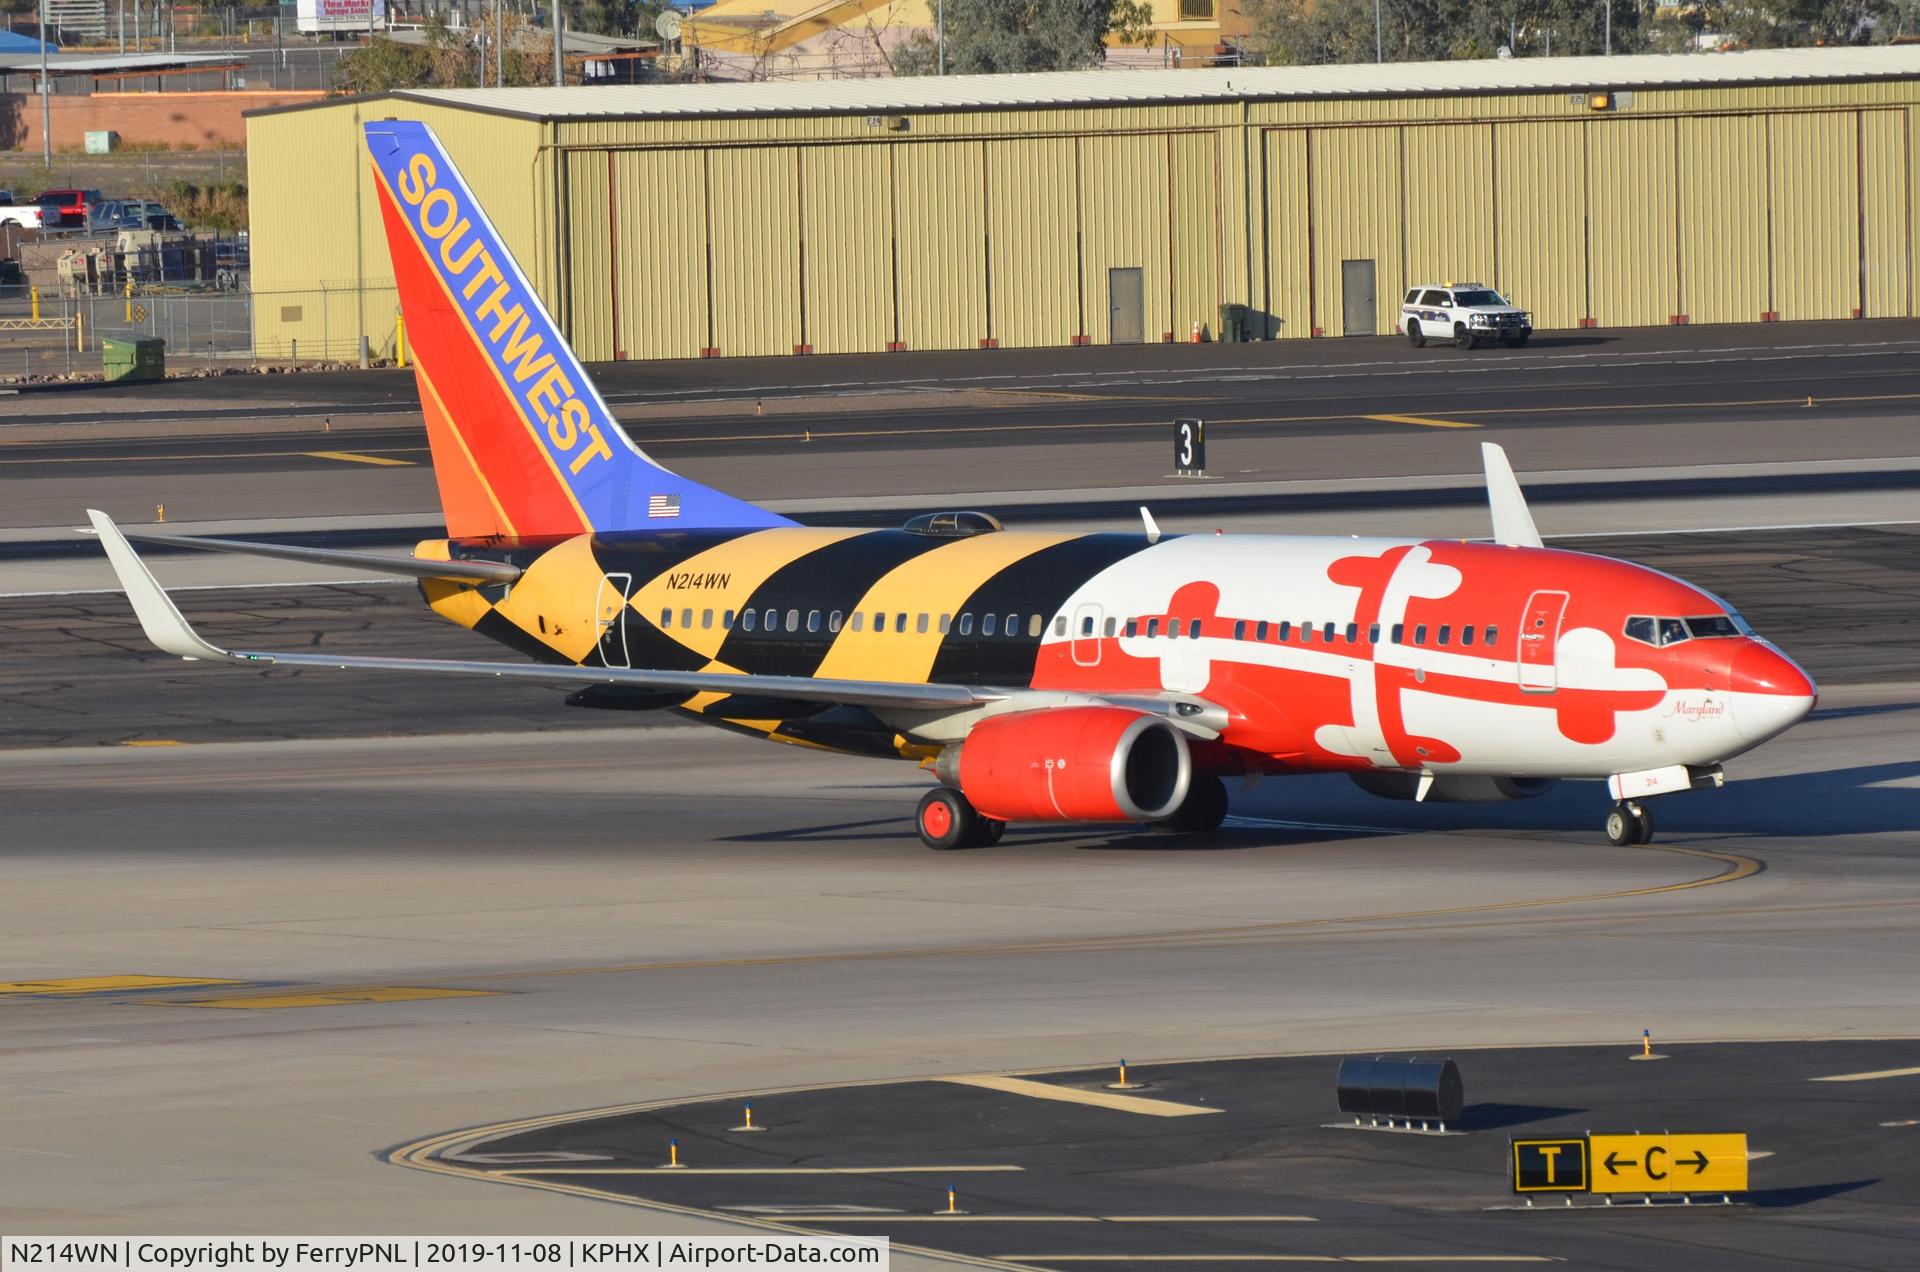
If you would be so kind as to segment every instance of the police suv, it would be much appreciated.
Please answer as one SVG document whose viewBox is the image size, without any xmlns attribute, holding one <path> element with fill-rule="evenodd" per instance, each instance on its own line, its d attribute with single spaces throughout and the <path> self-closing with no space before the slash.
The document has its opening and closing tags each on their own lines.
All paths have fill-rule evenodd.
<svg viewBox="0 0 1920 1272">
<path fill-rule="evenodd" d="M 1524 345 L 1533 331 L 1529 313 L 1512 306 L 1495 291 L 1478 283 L 1415 286 L 1407 291 L 1402 310 L 1401 327 L 1415 348 L 1423 347 L 1429 339 L 1452 340 L 1457 348 L 1470 349 L 1497 339 L 1513 349 Z"/>
</svg>

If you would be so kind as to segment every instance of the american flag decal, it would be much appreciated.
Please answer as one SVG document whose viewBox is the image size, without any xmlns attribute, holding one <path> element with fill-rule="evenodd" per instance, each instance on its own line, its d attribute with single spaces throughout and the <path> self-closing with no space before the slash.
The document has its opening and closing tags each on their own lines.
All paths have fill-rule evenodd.
<svg viewBox="0 0 1920 1272">
<path fill-rule="evenodd" d="M 680 496 L 669 494 L 652 494 L 648 501 L 648 517 L 653 518 L 677 518 L 680 514 L 681 501 Z"/>
</svg>

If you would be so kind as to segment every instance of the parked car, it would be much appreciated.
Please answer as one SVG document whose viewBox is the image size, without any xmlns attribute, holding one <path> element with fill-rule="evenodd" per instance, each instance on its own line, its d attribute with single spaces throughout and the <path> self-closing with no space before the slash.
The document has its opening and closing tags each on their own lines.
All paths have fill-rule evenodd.
<svg viewBox="0 0 1920 1272">
<path fill-rule="evenodd" d="M 26 229 L 40 229 L 44 222 L 43 208 L 38 204 L 15 204 L 10 191 L 0 191 L 0 231 L 11 226 Z"/>
<path fill-rule="evenodd" d="M 1428 339 L 1452 340 L 1457 347 L 1467 350 L 1497 339 L 1512 349 L 1525 345 L 1532 332 L 1531 314 L 1512 306 L 1494 290 L 1478 283 L 1450 283 L 1445 285 L 1425 284 L 1407 290 L 1401 313 L 1400 327 L 1415 348 L 1423 347 Z"/>
<path fill-rule="evenodd" d="M 91 205 L 88 210 L 87 228 L 94 232 L 145 229 L 144 202 L 136 200 L 106 200 Z"/>
<path fill-rule="evenodd" d="M 43 191 L 32 200 L 44 208 L 54 208 L 57 214 L 49 214 L 46 220 L 59 225 L 85 227 L 88 222 L 89 207 L 104 201 L 101 192 L 96 189 L 65 188 Z"/>
</svg>

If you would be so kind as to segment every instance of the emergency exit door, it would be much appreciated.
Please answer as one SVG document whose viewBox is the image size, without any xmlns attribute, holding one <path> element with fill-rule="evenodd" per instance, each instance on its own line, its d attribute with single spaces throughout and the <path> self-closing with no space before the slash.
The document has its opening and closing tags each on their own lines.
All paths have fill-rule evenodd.
<svg viewBox="0 0 1920 1272">
<path fill-rule="evenodd" d="M 631 573 L 605 574 L 599 585 L 596 603 L 596 626 L 599 651 L 605 667 L 627 668 L 630 664 L 626 634 L 625 617 L 632 580 Z"/>
</svg>

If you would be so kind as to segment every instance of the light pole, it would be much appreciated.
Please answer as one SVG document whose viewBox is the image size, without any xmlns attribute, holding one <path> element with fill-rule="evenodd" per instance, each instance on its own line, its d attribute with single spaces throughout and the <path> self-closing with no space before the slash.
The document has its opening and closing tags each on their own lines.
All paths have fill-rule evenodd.
<svg viewBox="0 0 1920 1272">
<path fill-rule="evenodd" d="M 38 34 L 41 47 L 41 90 L 43 125 L 43 165 L 50 173 L 51 167 L 50 113 L 47 25 L 47 0 L 40 0 L 38 18 Z"/>
<path fill-rule="evenodd" d="M 937 6 L 937 74 L 941 76 L 945 74 L 944 2 L 940 0 Z"/>
<path fill-rule="evenodd" d="M 563 85 L 563 62 L 560 0 L 552 0 L 553 50 L 553 80 L 555 88 Z"/>
<path fill-rule="evenodd" d="M 504 7 L 503 0 L 495 0 L 494 11 L 495 73 L 495 87 L 504 87 Z"/>
<path fill-rule="evenodd" d="M 1606 0 L 1604 11 L 1604 51 L 1606 56 L 1611 56 L 1612 51 L 1611 42 L 1611 22 L 1612 0 Z"/>
<path fill-rule="evenodd" d="M 1383 51 L 1383 35 L 1382 0 L 1375 0 L 1374 6 L 1375 12 L 1376 40 L 1376 63 L 1384 62 Z"/>
</svg>

